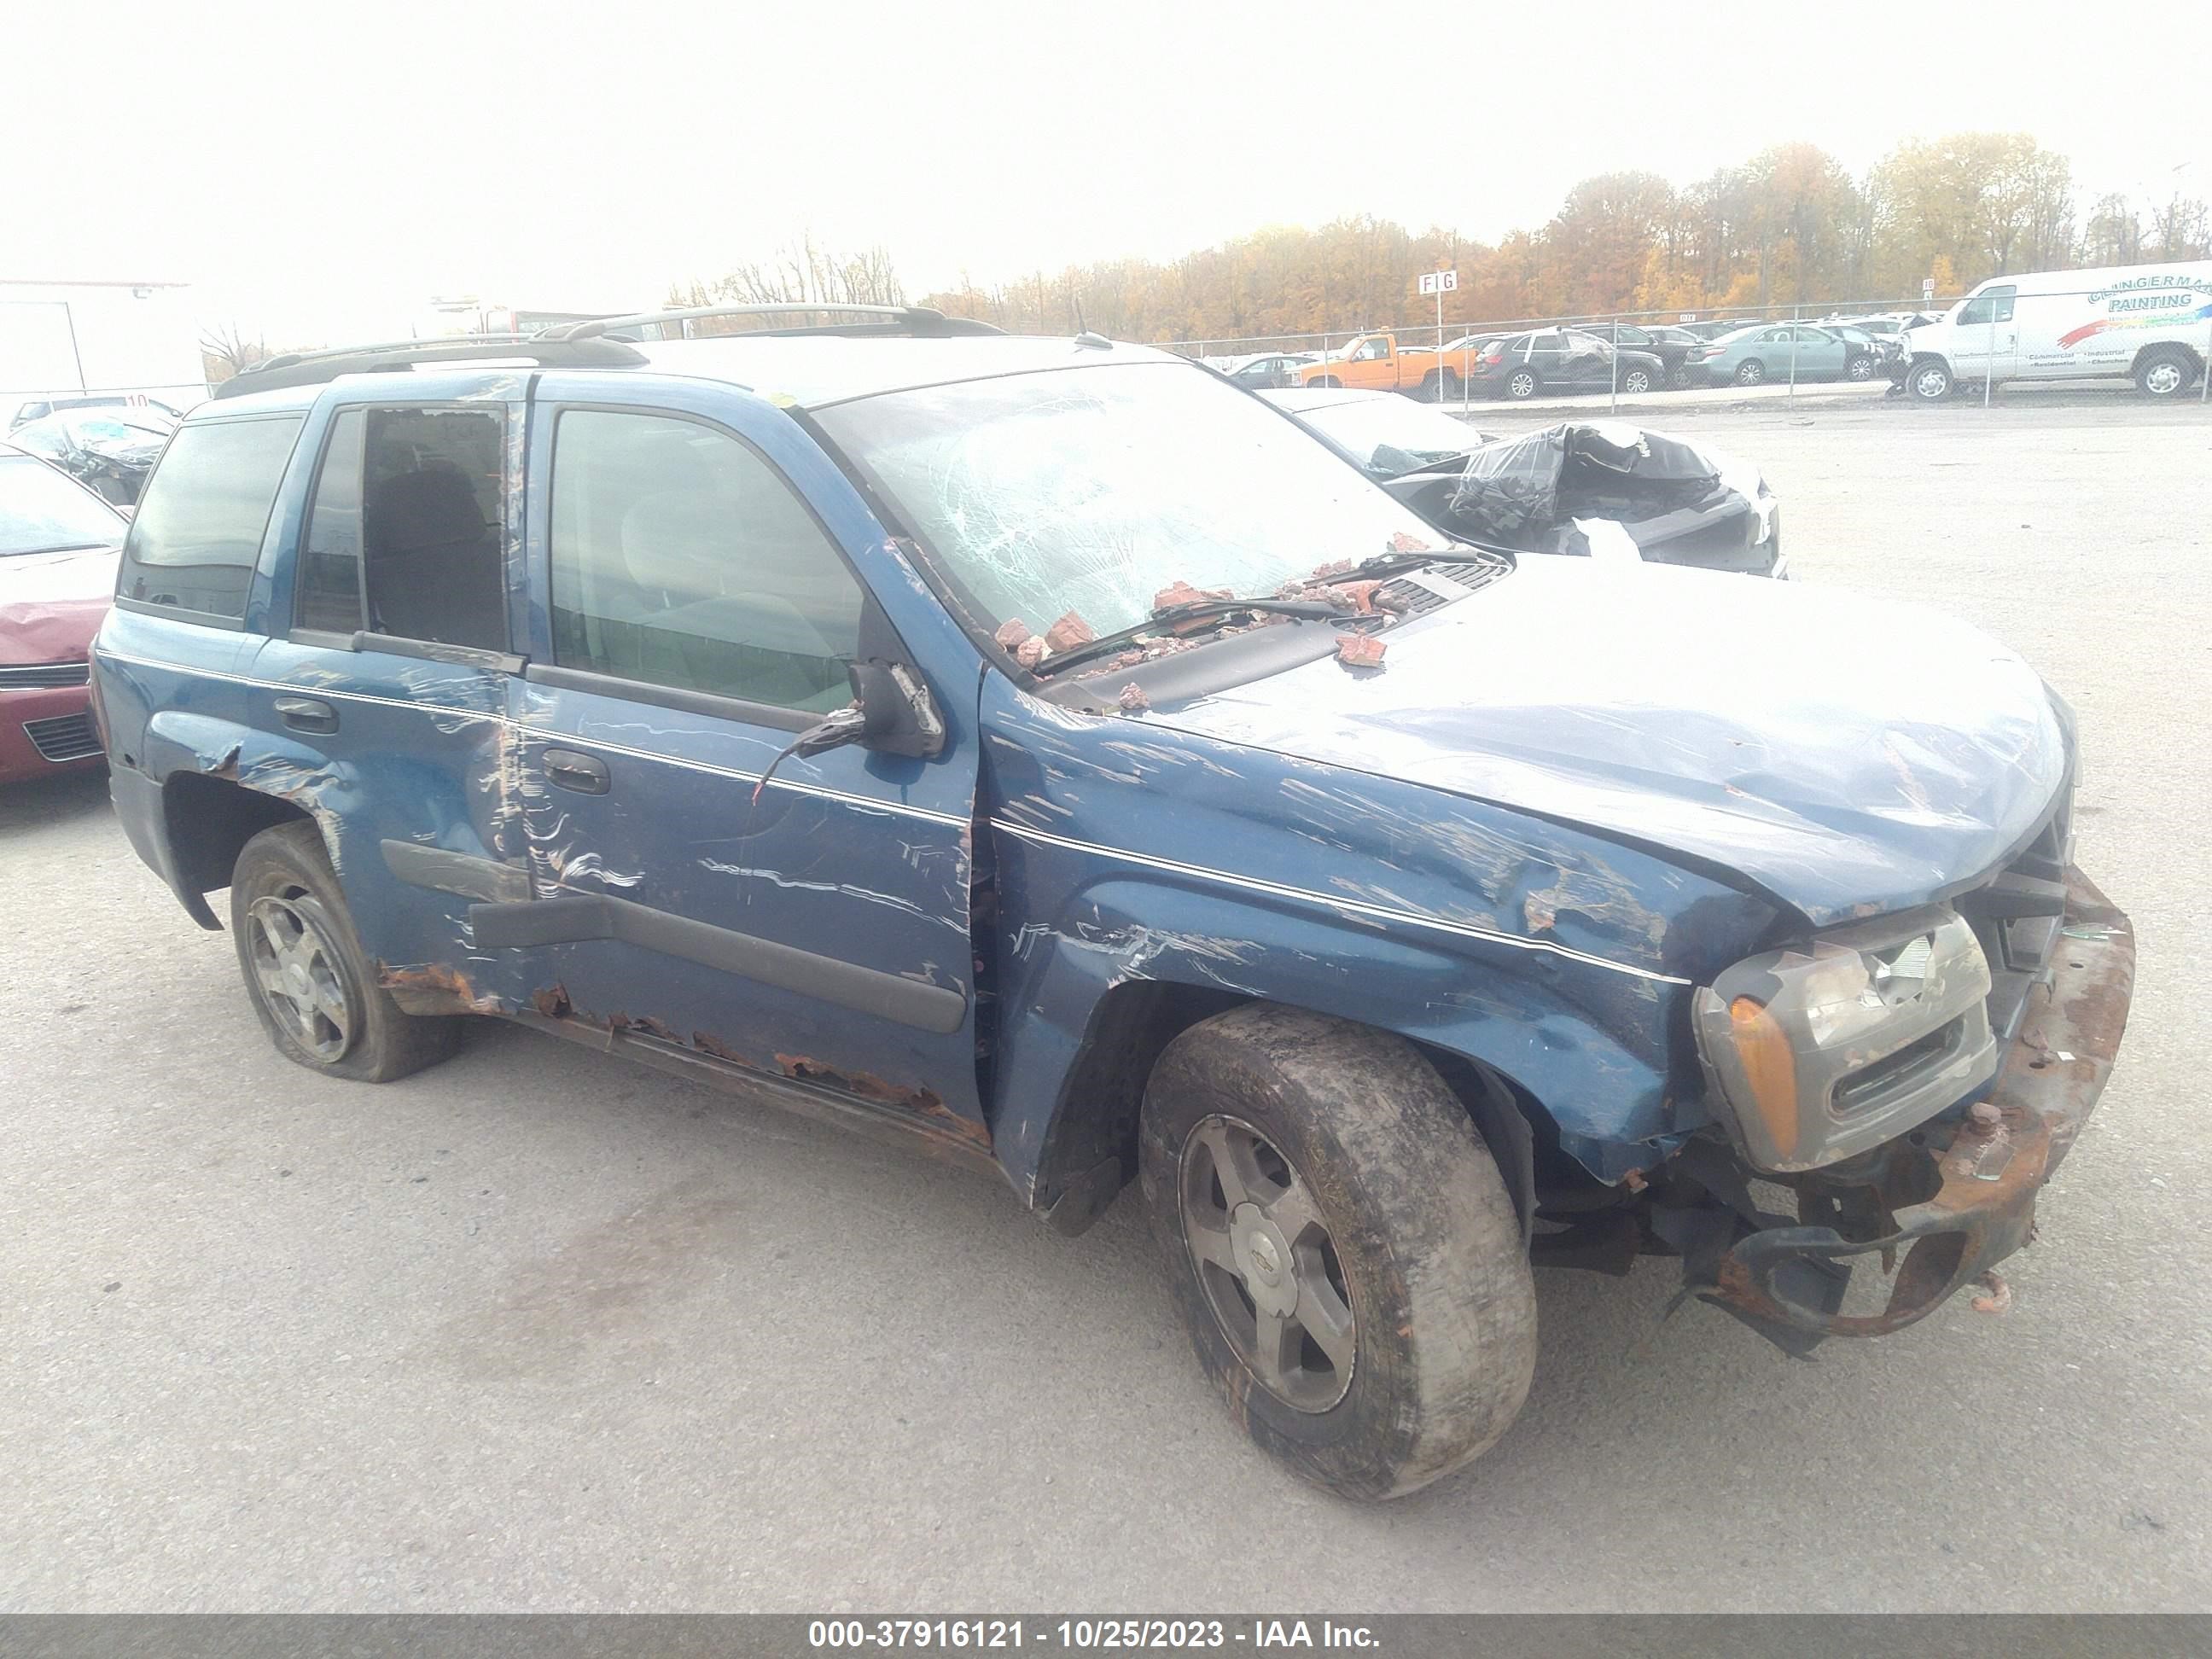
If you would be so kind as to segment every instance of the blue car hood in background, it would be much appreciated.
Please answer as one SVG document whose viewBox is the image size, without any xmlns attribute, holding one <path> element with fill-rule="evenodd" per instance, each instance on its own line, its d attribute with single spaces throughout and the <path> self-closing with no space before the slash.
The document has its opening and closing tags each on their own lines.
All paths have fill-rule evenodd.
<svg viewBox="0 0 2212 1659">
<path fill-rule="evenodd" d="M 1925 903 L 1994 870 L 2039 828 L 2066 775 L 2068 738 L 2045 686 L 2024 661 L 1974 628 L 1929 610 L 1866 594 L 1661 566 L 1600 567 L 1584 560 L 1524 557 L 1516 573 L 1427 619 L 1390 631 L 1382 668 L 1353 672 L 1329 658 L 1152 715 L 1160 723 L 1519 808 L 1682 853 L 1741 873 L 1820 924 Z"/>
</svg>

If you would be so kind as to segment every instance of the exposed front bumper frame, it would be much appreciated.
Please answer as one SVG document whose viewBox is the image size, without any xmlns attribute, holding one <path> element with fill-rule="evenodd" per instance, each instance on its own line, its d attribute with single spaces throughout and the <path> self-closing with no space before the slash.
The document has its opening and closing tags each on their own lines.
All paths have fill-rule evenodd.
<svg viewBox="0 0 2212 1659">
<path fill-rule="evenodd" d="M 1880 1335 L 1911 1325 L 2018 1249 L 2033 1236 L 2036 1196 L 2068 1151 L 2101 1094 L 2118 1051 L 2131 998 L 2136 947 L 2128 921 L 2077 868 L 2067 871 L 2067 909 L 2051 979 L 2033 992 L 2016 1037 L 1986 1098 L 1996 1109 L 1996 1121 L 1979 1127 L 1963 1112 L 1892 1141 L 1878 1188 L 1924 1190 L 1930 1161 L 1940 1181 L 1932 1194 L 1888 1209 L 1895 1229 L 1880 1238 L 1849 1239 L 1829 1226 L 1768 1227 L 1746 1234 L 1719 1256 L 1714 1283 L 1700 1294 L 1754 1323 L 1779 1325 L 1814 1337 Z M 1796 1296 L 1780 1281 L 1790 1278 L 1801 1286 L 1823 1282 L 1820 1268 L 1848 1266 L 1848 1258 L 1904 1250 L 1887 1306 L 1878 1315 L 1845 1315 Z M 1840 1279 L 1827 1277 L 1840 1301 Z"/>
</svg>

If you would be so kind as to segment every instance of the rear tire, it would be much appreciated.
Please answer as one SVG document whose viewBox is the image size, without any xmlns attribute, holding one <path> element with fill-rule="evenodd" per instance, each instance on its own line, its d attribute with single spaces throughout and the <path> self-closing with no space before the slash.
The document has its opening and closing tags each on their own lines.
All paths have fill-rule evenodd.
<svg viewBox="0 0 2212 1659">
<path fill-rule="evenodd" d="M 1762 384 L 1767 377 L 1765 365 L 1760 359 L 1748 358 L 1741 362 L 1733 377 L 1737 385 L 1747 386 Z"/>
<path fill-rule="evenodd" d="M 235 862 L 230 890 L 231 932 L 250 1000 L 279 1053 L 311 1071 L 356 1081 L 379 1083 L 394 1080 L 451 1056 L 460 1042 L 462 1017 L 409 1016 L 375 981 L 315 823 L 296 821 L 261 831 L 248 842 Z"/>
<path fill-rule="evenodd" d="M 2136 365 L 2135 379 L 2139 390 L 2147 397 L 2160 400 L 2176 397 L 2187 391 L 2195 382 L 2200 368 L 2189 353 L 2172 347 L 2156 348 L 2144 354 Z"/>
<path fill-rule="evenodd" d="M 1525 368 L 1512 371 L 1507 377 L 1504 383 L 1506 396 L 1511 400 L 1522 401 L 1534 398 L 1540 388 L 1540 381 L 1532 369 Z"/>
<path fill-rule="evenodd" d="M 1316 377 L 1305 384 L 1323 388 L 1336 388 L 1341 386 L 1341 380 L 1335 377 L 1324 375 Z"/>
<path fill-rule="evenodd" d="M 1422 398 L 1434 403 L 1459 400 L 1462 393 L 1459 375 L 1449 369 L 1433 372 L 1424 377 L 1419 388 Z"/>
<path fill-rule="evenodd" d="M 1364 1025 L 1255 1003 L 1202 1022 L 1168 1045 L 1146 1085 L 1141 1142 L 1141 1185 L 1196 1354 L 1253 1441 L 1303 1477 L 1346 1497 L 1372 1499 L 1410 1492 L 1474 1461 L 1505 1431 L 1526 1398 L 1537 1344 L 1533 1281 L 1512 1200 L 1466 1109 L 1411 1044 Z"/>
<path fill-rule="evenodd" d="M 1876 366 L 1875 359 L 1868 356 L 1859 355 L 1850 358 L 1846 371 L 1847 378 L 1853 382 L 1863 382 L 1873 380 Z"/>
</svg>

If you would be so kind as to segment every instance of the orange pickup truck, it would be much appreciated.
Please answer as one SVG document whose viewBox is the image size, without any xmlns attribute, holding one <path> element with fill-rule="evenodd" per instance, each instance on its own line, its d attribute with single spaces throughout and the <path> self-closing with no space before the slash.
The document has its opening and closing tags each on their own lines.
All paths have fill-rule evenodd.
<svg viewBox="0 0 2212 1659">
<path fill-rule="evenodd" d="M 1407 345 L 1401 349 L 1395 333 L 1381 332 L 1361 335 L 1340 350 L 1298 371 L 1302 386 L 1399 391 L 1432 400 L 1459 398 L 1482 344 L 1492 336 L 1467 335 L 1446 343 L 1440 353 L 1435 347 Z"/>
</svg>

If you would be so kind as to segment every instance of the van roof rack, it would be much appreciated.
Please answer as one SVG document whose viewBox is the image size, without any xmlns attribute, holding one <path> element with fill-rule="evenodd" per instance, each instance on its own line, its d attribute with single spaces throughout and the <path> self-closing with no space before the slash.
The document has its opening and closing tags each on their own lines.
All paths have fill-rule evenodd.
<svg viewBox="0 0 2212 1659">
<path fill-rule="evenodd" d="M 419 365 L 456 364 L 488 358 L 526 360 L 544 367 L 638 367 L 646 360 L 633 346 L 615 340 L 587 338 L 570 342 L 520 333 L 497 333 L 368 344 L 280 355 L 243 370 L 213 391 L 215 398 L 237 397 L 267 390 L 324 383 L 349 373 L 404 373 Z"/>
<path fill-rule="evenodd" d="M 895 336 L 929 337 L 1003 334 L 1003 330 L 977 319 L 951 317 L 932 307 L 820 302 L 772 302 L 694 307 L 599 318 L 584 322 L 555 325 L 532 337 L 542 341 L 578 343 L 616 335 L 613 331 L 721 318 L 823 314 L 848 315 L 868 319 L 849 323 L 818 323 L 747 331 L 770 336 L 827 335 L 849 337 Z"/>
</svg>

